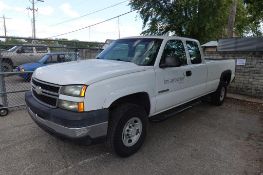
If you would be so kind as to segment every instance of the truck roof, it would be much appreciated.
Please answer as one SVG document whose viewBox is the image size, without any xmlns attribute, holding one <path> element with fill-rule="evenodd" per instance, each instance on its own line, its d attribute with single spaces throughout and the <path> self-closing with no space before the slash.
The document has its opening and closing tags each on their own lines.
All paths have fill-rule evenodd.
<svg viewBox="0 0 263 175">
<path fill-rule="evenodd" d="M 198 42 L 198 40 L 190 38 L 175 36 L 160 36 L 151 35 L 147 36 L 135 36 L 120 38 L 122 39 L 137 38 L 148 38 L 163 39 L 173 39 L 188 40 Z"/>
</svg>

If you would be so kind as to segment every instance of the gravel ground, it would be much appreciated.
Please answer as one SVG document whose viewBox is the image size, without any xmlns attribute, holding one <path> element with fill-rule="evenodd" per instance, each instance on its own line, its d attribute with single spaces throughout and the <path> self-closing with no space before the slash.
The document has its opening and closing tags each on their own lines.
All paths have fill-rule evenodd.
<svg viewBox="0 0 263 175">
<path fill-rule="evenodd" d="M 223 106 L 217 107 L 204 103 L 198 104 L 192 108 L 162 122 L 158 123 L 150 123 L 147 139 L 144 145 L 140 151 L 134 155 L 128 158 L 120 158 L 109 152 L 103 144 L 92 145 L 88 146 L 75 144 L 55 138 L 40 129 L 30 118 L 25 110 L 14 111 L 4 118 L 0 118 L 0 175 L 19 174 L 36 174 L 40 175 L 45 174 L 110 174 L 114 175 L 119 174 L 142 174 L 146 175 L 161 174 L 243 174 L 263 174 L 263 105 L 242 102 L 237 100 L 227 99 Z"/>
</svg>

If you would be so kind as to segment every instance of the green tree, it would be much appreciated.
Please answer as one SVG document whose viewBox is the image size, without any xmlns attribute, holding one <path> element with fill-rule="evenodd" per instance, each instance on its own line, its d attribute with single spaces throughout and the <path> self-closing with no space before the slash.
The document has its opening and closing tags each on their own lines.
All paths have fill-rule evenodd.
<svg viewBox="0 0 263 175">
<path fill-rule="evenodd" d="M 263 29 L 263 0 L 247 0 L 247 15 L 248 13 L 247 20 L 249 21 L 248 24 L 248 30 L 245 31 L 255 36 L 262 36 L 263 34 L 262 27 Z"/>
<path fill-rule="evenodd" d="M 232 0 L 163 0 L 132 0 L 130 4 L 133 10 L 138 10 L 141 17 L 143 21 L 143 28 L 145 29 L 141 34 L 156 34 L 161 35 L 170 32 L 175 35 L 196 38 L 202 42 L 206 42 L 210 40 L 221 38 L 226 36 L 226 29 L 228 20 L 229 12 Z M 252 22 L 248 19 L 249 15 L 249 9 L 252 6 L 248 4 L 247 9 L 243 3 L 243 0 L 239 0 L 238 3 L 235 27 L 235 33 L 242 35 L 252 29 L 249 26 Z"/>
</svg>

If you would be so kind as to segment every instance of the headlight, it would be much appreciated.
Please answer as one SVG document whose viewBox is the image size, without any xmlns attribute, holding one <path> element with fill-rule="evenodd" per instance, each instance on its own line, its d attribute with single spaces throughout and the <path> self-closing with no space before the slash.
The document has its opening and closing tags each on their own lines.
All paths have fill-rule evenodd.
<svg viewBox="0 0 263 175">
<path fill-rule="evenodd" d="M 83 112 L 84 110 L 84 102 L 75 102 L 63 100 L 59 100 L 58 103 L 58 107 L 68 110 L 78 112 Z"/>
<path fill-rule="evenodd" d="M 20 71 L 23 72 L 25 71 L 24 68 L 20 68 Z"/>
<path fill-rule="evenodd" d="M 85 95 L 86 90 L 87 86 L 85 85 L 72 85 L 68 86 L 62 86 L 62 87 L 60 91 L 61 94 L 71 96 L 80 97 L 84 97 Z"/>
</svg>

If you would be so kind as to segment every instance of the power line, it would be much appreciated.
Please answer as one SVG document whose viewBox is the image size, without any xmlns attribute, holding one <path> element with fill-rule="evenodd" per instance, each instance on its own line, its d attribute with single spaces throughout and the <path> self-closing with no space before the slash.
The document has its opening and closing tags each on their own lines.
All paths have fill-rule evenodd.
<svg viewBox="0 0 263 175">
<path fill-rule="evenodd" d="M 55 26 L 65 23 L 79 19 L 93 14 L 97 13 L 110 8 L 117 6 L 124 3 L 125 2 L 129 1 L 127 0 L 124 1 L 122 1 L 118 3 L 111 5 L 101 9 L 93 11 L 89 13 L 82 15 L 78 17 L 73 18 L 66 20 L 63 21 L 55 24 L 50 26 Z"/>
<path fill-rule="evenodd" d="M 116 18 L 119 18 L 120 17 L 128 14 L 135 11 L 136 10 L 132 10 L 132 11 L 127 12 L 111 18 L 109 18 L 103 21 L 101 21 L 97 23 L 87 26 L 74 30 L 60 34 L 49 37 L 52 38 L 56 37 L 61 36 L 72 33 L 82 30 L 89 28 L 93 26 L 95 26 L 108 21 L 112 20 Z"/>
</svg>

